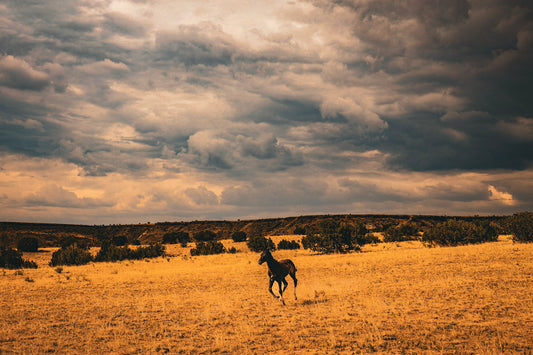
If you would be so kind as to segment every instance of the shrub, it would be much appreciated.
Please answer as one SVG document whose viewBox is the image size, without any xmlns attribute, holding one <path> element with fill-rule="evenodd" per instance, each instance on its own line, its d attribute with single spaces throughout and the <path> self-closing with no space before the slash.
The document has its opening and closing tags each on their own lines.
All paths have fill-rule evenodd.
<svg viewBox="0 0 533 355">
<path fill-rule="evenodd" d="M 513 235 L 513 241 L 518 242 L 533 242 L 533 212 L 521 212 L 523 213 L 518 213 L 506 219 L 503 224 L 506 232 Z"/>
<path fill-rule="evenodd" d="M 188 242 L 192 241 L 188 232 L 180 231 L 177 232 L 172 232 L 166 233 L 163 237 L 163 244 L 176 244 L 179 242 L 182 247 L 186 247 Z"/>
<path fill-rule="evenodd" d="M 180 231 L 181 232 L 177 232 L 177 239 L 178 241 L 182 247 L 186 247 L 188 242 L 192 241 L 191 240 L 190 234 L 188 232 Z"/>
<path fill-rule="evenodd" d="M 0 268 L 14 269 L 27 268 L 37 268 L 37 264 L 33 261 L 23 260 L 21 252 L 10 248 L 4 248 L 3 246 L 0 250 Z"/>
<path fill-rule="evenodd" d="M 196 241 L 211 241 L 215 240 L 217 236 L 216 233 L 213 232 L 209 230 L 206 230 L 202 231 L 195 233 L 193 237 L 195 240 Z"/>
<path fill-rule="evenodd" d="M 433 245 L 450 246 L 488 242 L 497 240 L 498 235 L 497 228 L 493 223 L 489 221 L 469 222 L 461 220 L 451 219 L 436 225 L 425 232 L 422 238 L 422 241 Z"/>
<path fill-rule="evenodd" d="M 36 252 L 38 251 L 39 243 L 38 239 L 37 239 L 33 237 L 23 237 L 18 241 L 17 245 L 17 249 L 22 252 Z"/>
<path fill-rule="evenodd" d="M 117 246 L 108 242 L 102 244 L 100 250 L 95 257 L 95 261 L 102 262 L 109 262 L 127 260 L 138 260 L 148 258 L 153 258 L 165 255 L 165 247 L 159 244 L 151 245 L 144 247 L 140 247 L 136 249 L 131 249 L 126 246 Z"/>
<path fill-rule="evenodd" d="M 411 240 L 417 240 L 417 233 L 418 233 L 417 229 L 413 224 L 409 223 L 405 223 L 397 226 L 391 226 L 386 229 L 384 233 L 384 242 L 397 242 Z"/>
<path fill-rule="evenodd" d="M 102 243 L 101 247 L 94 259 L 95 261 L 100 262 L 108 262 L 124 260 L 129 258 L 131 250 L 128 246 L 119 246 L 115 245 L 108 241 L 107 242 Z"/>
<path fill-rule="evenodd" d="M 278 243 L 277 248 L 278 250 L 285 249 L 290 249 L 288 250 L 296 249 L 300 249 L 300 244 L 296 241 L 290 241 L 283 239 Z"/>
<path fill-rule="evenodd" d="M 325 220 L 320 223 L 318 230 L 302 238 L 302 244 L 304 248 L 323 253 L 343 253 L 354 250 L 360 250 L 360 246 L 368 243 L 368 238 L 366 237 L 367 231 L 366 227 L 361 223 L 354 225 L 343 223 L 333 220 Z"/>
<path fill-rule="evenodd" d="M 271 238 L 266 239 L 268 238 L 261 236 L 253 236 L 255 237 L 250 237 L 247 242 L 247 245 L 250 250 L 254 252 L 261 252 L 267 249 L 270 250 L 275 250 L 276 248 L 274 243 L 271 239 Z"/>
<path fill-rule="evenodd" d="M 165 254 L 165 247 L 160 244 L 154 244 L 144 247 L 140 247 L 131 251 L 130 258 L 131 259 L 137 259 L 135 260 L 150 258 L 154 258 L 162 256 L 166 255 Z"/>
<path fill-rule="evenodd" d="M 303 227 L 296 227 L 293 232 L 296 235 L 306 235 L 306 229 Z"/>
<path fill-rule="evenodd" d="M 237 231 L 233 233 L 231 237 L 234 242 L 242 242 L 246 241 L 247 237 L 247 234 L 243 231 Z"/>
<path fill-rule="evenodd" d="M 65 248 L 76 243 L 79 248 L 85 249 L 89 249 L 89 244 L 87 240 L 82 238 L 80 238 L 73 236 L 68 236 L 66 237 L 61 239 L 59 243 L 61 248 Z"/>
<path fill-rule="evenodd" d="M 86 264 L 93 261 L 93 257 L 87 249 L 79 246 L 76 243 L 63 247 L 52 254 L 52 258 L 49 266 L 68 265 L 81 265 Z"/>
<path fill-rule="evenodd" d="M 368 233 L 364 236 L 364 244 L 375 244 L 383 242 L 376 236 L 372 234 Z"/>
<path fill-rule="evenodd" d="M 165 244 L 177 244 L 177 233 L 175 232 L 171 232 L 163 235 L 162 243 Z"/>
<path fill-rule="evenodd" d="M 111 242 L 113 244 L 117 246 L 124 246 L 128 244 L 128 240 L 127 236 L 123 235 L 116 235 L 112 237 Z"/>
<path fill-rule="evenodd" d="M 225 252 L 226 250 L 224 246 L 221 242 L 215 241 L 209 241 L 205 242 L 201 241 L 196 243 L 196 247 L 190 250 L 190 252 L 192 256 L 203 255 L 220 254 Z"/>
</svg>

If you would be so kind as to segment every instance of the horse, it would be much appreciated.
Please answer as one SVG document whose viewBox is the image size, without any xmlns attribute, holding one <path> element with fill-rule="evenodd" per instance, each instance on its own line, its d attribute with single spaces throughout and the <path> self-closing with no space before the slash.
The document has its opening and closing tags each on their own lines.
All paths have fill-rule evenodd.
<svg viewBox="0 0 533 355">
<path fill-rule="evenodd" d="M 265 249 L 261 254 L 260 258 L 258 262 L 260 265 L 266 262 L 268 267 L 269 283 L 269 291 L 275 298 L 279 298 L 284 305 L 285 305 L 283 298 L 283 292 L 287 288 L 288 283 L 285 279 L 286 275 L 290 275 L 294 282 L 294 294 L 295 300 L 297 300 L 296 291 L 297 279 L 295 274 L 297 270 L 294 264 L 291 260 L 287 259 L 282 260 L 278 261 L 274 259 L 274 258 L 268 249 Z M 279 296 L 277 296 L 272 290 L 273 283 L 277 281 L 279 288 Z"/>
</svg>

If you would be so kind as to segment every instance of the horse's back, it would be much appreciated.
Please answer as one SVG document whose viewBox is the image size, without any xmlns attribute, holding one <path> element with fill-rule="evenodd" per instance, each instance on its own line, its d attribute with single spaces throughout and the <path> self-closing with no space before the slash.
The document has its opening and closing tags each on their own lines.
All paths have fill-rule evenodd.
<svg viewBox="0 0 533 355">
<path fill-rule="evenodd" d="M 279 263 L 286 267 L 289 273 L 295 273 L 297 270 L 294 263 L 289 259 L 278 260 Z"/>
</svg>

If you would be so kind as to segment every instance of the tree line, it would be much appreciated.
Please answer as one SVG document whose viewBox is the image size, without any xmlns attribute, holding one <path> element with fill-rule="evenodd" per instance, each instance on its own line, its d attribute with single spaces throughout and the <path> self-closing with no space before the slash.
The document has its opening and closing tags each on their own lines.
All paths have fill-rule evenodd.
<svg viewBox="0 0 533 355">
<path fill-rule="evenodd" d="M 259 252 L 266 249 L 297 249 L 301 247 L 320 253 L 344 253 L 361 250 L 362 246 L 369 243 L 396 242 L 411 240 L 418 240 L 429 246 L 453 246 L 496 241 L 499 234 L 510 234 L 515 242 L 533 242 L 533 212 L 521 212 L 503 219 L 494 220 L 486 219 L 464 219 L 450 218 L 438 223 L 423 231 L 417 220 L 403 221 L 397 225 L 381 226 L 382 239 L 375 236 L 376 229 L 370 229 L 362 222 L 352 223 L 344 222 L 334 219 L 325 219 L 316 224 L 305 227 L 297 227 L 293 232 L 302 236 L 300 241 L 282 239 L 277 245 L 269 238 L 259 235 L 249 236 L 243 231 L 235 231 L 230 238 L 235 242 L 245 242 L 250 251 Z M 139 246 L 133 249 L 128 246 L 132 244 L 140 244 L 137 239 L 130 243 L 125 235 L 117 235 L 103 241 L 97 254 L 93 257 L 89 250 L 89 245 L 84 239 L 71 236 L 63 239 L 60 248 L 52 254 L 50 266 L 65 265 L 78 265 L 94 262 L 132 260 L 157 257 L 165 255 L 165 244 L 179 244 L 184 247 L 193 241 L 196 245 L 190 249 L 191 256 L 238 252 L 235 248 L 225 248 L 214 231 L 204 230 L 191 234 L 182 231 L 170 232 L 163 235 L 160 242 L 146 246 Z M 33 237 L 25 237 L 18 240 L 17 249 L 4 247 L 0 248 L 0 268 L 27 268 L 38 267 L 35 263 L 22 259 L 22 252 L 36 252 L 39 248 L 39 241 Z"/>
</svg>

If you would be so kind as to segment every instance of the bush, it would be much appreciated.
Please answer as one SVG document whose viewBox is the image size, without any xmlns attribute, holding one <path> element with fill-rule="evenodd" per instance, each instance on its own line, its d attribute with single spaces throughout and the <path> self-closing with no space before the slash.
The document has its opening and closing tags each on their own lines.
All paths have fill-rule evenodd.
<svg viewBox="0 0 533 355">
<path fill-rule="evenodd" d="M 120 246 L 124 246 L 128 244 L 128 240 L 127 236 L 123 235 L 116 235 L 112 237 L 111 242 L 113 245 Z"/>
<path fill-rule="evenodd" d="M 148 258 L 153 258 L 165 255 L 165 247 L 159 244 L 151 245 L 144 247 L 140 247 L 136 249 L 131 249 L 126 246 L 117 246 L 107 242 L 108 243 L 103 243 L 100 249 L 95 258 L 95 261 L 100 262 L 109 262 L 127 260 L 138 260 Z"/>
<path fill-rule="evenodd" d="M 333 220 L 325 220 L 320 223 L 318 230 L 302 238 L 302 244 L 304 248 L 323 253 L 343 253 L 354 250 L 360 250 L 361 246 L 368 243 L 367 230 L 365 226 L 361 223 L 354 225 L 343 223 Z"/>
<path fill-rule="evenodd" d="M 37 268 L 37 264 L 33 261 L 23 260 L 21 252 L 10 248 L 4 248 L 3 246 L 0 250 L 0 268 L 14 269 L 27 268 Z"/>
<path fill-rule="evenodd" d="M 410 223 L 406 223 L 398 226 L 390 226 L 384 233 L 384 242 L 397 242 L 411 240 L 416 240 L 418 232 L 416 227 Z"/>
<path fill-rule="evenodd" d="M 213 232 L 209 230 L 205 230 L 205 231 L 198 232 L 194 234 L 193 239 L 194 237 L 195 241 L 211 241 L 215 240 L 217 236 L 216 233 Z"/>
<path fill-rule="evenodd" d="M 290 241 L 283 239 L 278 243 L 277 248 L 278 250 L 285 249 L 290 249 L 288 250 L 296 249 L 300 249 L 300 244 L 296 241 Z"/>
<path fill-rule="evenodd" d="M 89 249 L 89 244 L 87 240 L 82 238 L 80 238 L 73 236 L 68 236 L 66 237 L 61 239 L 59 243 L 59 244 L 61 248 L 65 248 L 76 243 L 79 248 L 85 249 Z"/>
<path fill-rule="evenodd" d="M 523 213 L 518 213 L 506 219 L 503 224 L 506 232 L 513 235 L 513 241 L 518 242 L 533 242 L 533 212 L 521 212 Z"/>
<path fill-rule="evenodd" d="M 451 219 L 447 221 L 436 225 L 425 232 L 422 238 L 422 241 L 430 244 L 444 246 L 452 246 L 468 244 L 473 244 L 494 241 L 496 241 L 498 236 L 498 227 L 489 221 L 469 222 L 461 220 Z"/>
<path fill-rule="evenodd" d="M 192 241 L 191 240 L 190 234 L 188 232 L 180 231 L 181 232 L 177 232 L 177 239 L 178 241 L 182 247 L 186 247 L 188 242 Z"/>
<path fill-rule="evenodd" d="M 131 251 L 130 255 L 130 259 L 141 260 L 139 259 L 154 258 L 166 255 L 165 254 L 165 247 L 160 244 L 154 244 L 144 247 L 140 247 Z"/>
<path fill-rule="evenodd" d="M 17 245 L 17 249 L 22 252 L 36 252 L 38 251 L 39 243 L 38 239 L 37 239 L 33 237 L 23 237 L 18 241 Z"/>
<path fill-rule="evenodd" d="M 131 250 L 128 246 L 119 246 L 115 245 L 108 241 L 107 242 L 102 243 L 101 247 L 94 259 L 95 261 L 100 262 L 108 262 L 124 260 L 129 258 Z"/>
<path fill-rule="evenodd" d="M 163 237 L 163 244 L 176 244 L 179 242 L 182 247 L 186 247 L 188 242 L 192 241 L 188 232 L 180 231 L 177 232 L 172 232 L 166 233 Z"/>
<path fill-rule="evenodd" d="M 52 254 L 52 258 L 49 264 L 50 266 L 67 265 L 81 265 L 86 264 L 94 260 L 89 251 L 85 248 L 81 247 L 75 243 L 64 247 L 63 247 Z"/>
<path fill-rule="evenodd" d="M 296 235 L 306 235 L 306 229 L 302 227 L 296 227 L 293 232 Z"/>
<path fill-rule="evenodd" d="M 362 244 L 375 244 L 383 242 L 376 236 L 372 234 L 368 233 L 364 236 L 364 243 Z"/>
<path fill-rule="evenodd" d="M 231 237 L 234 242 L 242 242 L 246 241 L 247 237 L 247 234 L 243 231 L 237 231 L 233 233 Z"/>
<path fill-rule="evenodd" d="M 224 246 L 221 242 L 215 241 L 211 241 L 203 242 L 201 241 L 196 243 L 196 247 L 190 250 L 190 252 L 192 256 L 203 255 L 220 254 L 226 252 L 226 250 Z"/>
<path fill-rule="evenodd" d="M 171 232 L 163 235 L 162 243 L 165 244 L 177 244 L 177 233 L 175 232 Z"/>
<path fill-rule="evenodd" d="M 275 250 L 276 248 L 274 243 L 271 239 L 271 238 L 266 239 L 268 238 L 261 236 L 253 236 L 255 237 L 250 237 L 247 242 L 247 245 L 250 250 L 254 252 L 261 252 L 267 249 L 270 250 Z"/>
</svg>

